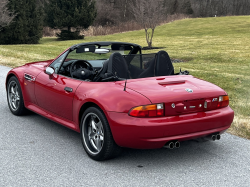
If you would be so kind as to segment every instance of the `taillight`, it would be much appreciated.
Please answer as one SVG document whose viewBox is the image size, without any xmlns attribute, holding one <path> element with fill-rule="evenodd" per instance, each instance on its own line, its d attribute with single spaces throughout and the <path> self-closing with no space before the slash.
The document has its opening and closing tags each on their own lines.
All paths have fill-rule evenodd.
<svg viewBox="0 0 250 187">
<path fill-rule="evenodd" d="M 130 116 L 137 117 L 157 117 L 164 116 L 164 104 L 152 104 L 154 105 L 139 106 L 131 109 L 129 113 Z"/>
<path fill-rule="evenodd" d="M 219 98 L 217 106 L 219 108 L 225 107 L 229 105 L 229 96 L 227 95 L 223 96 L 219 96 Z"/>
</svg>

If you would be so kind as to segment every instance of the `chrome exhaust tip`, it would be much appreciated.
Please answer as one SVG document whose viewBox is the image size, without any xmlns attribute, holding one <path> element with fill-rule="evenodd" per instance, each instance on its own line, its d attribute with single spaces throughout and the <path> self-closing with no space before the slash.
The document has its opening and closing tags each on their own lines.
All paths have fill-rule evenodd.
<svg viewBox="0 0 250 187">
<path fill-rule="evenodd" d="M 219 134 L 217 134 L 216 137 L 217 140 L 220 140 L 221 139 L 221 135 Z"/>
<path fill-rule="evenodd" d="M 175 148 L 180 148 L 180 143 L 181 142 L 177 141 L 175 143 Z"/>
<path fill-rule="evenodd" d="M 212 141 L 215 141 L 216 139 L 216 135 L 212 135 L 211 138 Z"/>
<path fill-rule="evenodd" d="M 215 141 L 216 139 L 216 135 L 210 135 L 205 137 L 206 140 L 210 140 Z"/>
<path fill-rule="evenodd" d="M 163 147 L 165 148 L 172 149 L 176 146 L 175 145 L 173 142 L 167 142 Z"/>
</svg>

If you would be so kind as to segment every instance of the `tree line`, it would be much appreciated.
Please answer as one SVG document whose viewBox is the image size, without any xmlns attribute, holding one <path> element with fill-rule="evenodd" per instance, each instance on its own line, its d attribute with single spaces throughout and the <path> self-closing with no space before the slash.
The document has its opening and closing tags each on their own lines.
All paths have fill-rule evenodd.
<svg viewBox="0 0 250 187">
<path fill-rule="evenodd" d="M 160 7 L 164 9 L 164 13 L 165 19 L 168 15 L 175 14 L 186 14 L 192 17 L 211 17 L 216 16 L 239 15 L 250 15 L 250 0 L 162 0 L 162 7 Z M 134 20 L 134 16 L 131 11 L 135 5 L 135 0 L 96 0 L 97 8 L 98 12 L 95 24 L 100 25 L 109 24 L 113 24 L 118 22 L 122 22 L 130 20 Z"/>
<path fill-rule="evenodd" d="M 190 16 L 188 17 L 208 17 L 215 16 L 238 15 L 250 15 L 250 0 L 1 0 L 0 5 L 0 44 L 16 44 L 37 43 L 42 36 L 42 30 L 44 26 L 48 26 L 52 28 L 56 28 L 62 30 L 57 36 L 62 39 L 80 39 L 84 37 L 80 35 L 80 29 L 86 29 L 91 25 L 101 26 L 110 25 L 132 21 L 135 21 L 142 26 L 145 30 L 146 39 L 149 46 L 152 45 L 152 39 L 155 27 L 166 19 L 169 15 L 178 14 L 185 14 Z"/>
<path fill-rule="evenodd" d="M 42 36 L 42 31 L 44 26 L 48 26 L 52 28 L 58 28 L 62 30 L 58 37 L 62 39 L 80 39 L 84 38 L 80 34 L 79 30 L 83 28 L 83 29 L 87 29 L 92 24 L 96 17 L 96 6 L 94 0 L 1 0 L 0 5 L 0 44 L 36 44 Z M 72 32 L 72 28 L 76 29 Z"/>
</svg>

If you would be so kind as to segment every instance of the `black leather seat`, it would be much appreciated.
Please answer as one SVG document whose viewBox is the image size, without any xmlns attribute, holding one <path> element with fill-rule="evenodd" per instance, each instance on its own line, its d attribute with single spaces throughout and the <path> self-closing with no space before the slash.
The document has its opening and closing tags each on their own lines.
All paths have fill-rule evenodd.
<svg viewBox="0 0 250 187">
<path fill-rule="evenodd" d="M 108 73 L 112 73 L 112 74 L 117 76 L 118 78 L 129 79 L 129 75 L 127 62 L 126 62 L 124 58 L 120 53 L 116 52 L 112 54 L 111 54 L 109 59 L 108 66 Z"/>
<path fill-rule="evenodd" d="M 174 75 L 174 68 L 170 58 L 167 52 L 165 51 L 159 51 L 157 54 L 156 62 L 155 67 L 155 76 L 163 76 Z"/>
<path fill-rule="evenodd" d="M 172 64 L 171 60 L 167 52 L 165 51 L 160 51 L 156 54 L 155 58 L 148 62 L 148 66 L 138 77 L 138 78 L 142 78 L 158 76 L 163 76 L 174 75 L 174 68 Z"/>
<path fill-rule="evenodd" d="M 105 61 L 104 60 L 103 66 L 96 76 L 95 77 L 93 81 L 96 82 L 102 81 L 103 79 L 107 79 L 110 77 L 117 76 L 118 78 L 125 79 L 129 79 L 129 75 L 127 63 L 124 58 L 120 53 L 116 52 L 112 54 L 111 54 L 109 59 Z"/>
<path fill-rule="evenodd" d="M 120 53 L 116 52 L 110 55 L 110 58 L 106 61 L 104 62 L 103 67 L 99 72 L 97 76 L 94 79 L 95 82 L 108 78 L 112 76 L 117 76 L 118 78 L 125 79 L 129 79 L 131 73 L 131 78 L 142 78 L 158 76 L 163 76 L 174 75 L 174 68 L 172 64 L 171 60 L 167 52 L 165 51 L 160 51 L 154 56 L 156 57 L 151 59 L 147 64 L 147 69 L 143 70 L 131 65 L 130 65 L 129 69 L 127 63 L 123 56 Z"/>
</svg>

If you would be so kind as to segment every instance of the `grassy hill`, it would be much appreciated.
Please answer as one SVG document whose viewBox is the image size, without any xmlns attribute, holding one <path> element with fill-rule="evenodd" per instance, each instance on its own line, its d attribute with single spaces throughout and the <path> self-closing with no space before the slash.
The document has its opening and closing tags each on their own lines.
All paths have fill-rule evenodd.
<svg viewBox="0 0 250 187">
<path fill-rule="evenodd" d="M 233 17 L 224 17 L 187 19 L 173 22 L 157 27 L 153 41 L 153 46 L 158 47 L 163 47 L 169 53 L 170 57 L 184 60 L 186 63 L 174 63 L 176 70 L 182 67 L 182 70 L 188 69 L 191 74 L 197 77 L 213 83 L 221 87 L 227 91 L 230 97 L 230 104 L 235 112 L 235 119 L 233 124 L 229 131 L 234 134 L 250 139 L 250 44 L 250 16 L 237 16 Z M 18 66 L 28 62 L 50 59 L 54 58 L 65 49 L 73 44 L 92 41 L 121 41 L 137 43 L 142 46 L 146 46 L 144 31 L 136 31 L 105 36 L 87 37 L 83 40 L 67 41 L 58 41 L 54 38 L 42 38 L 39 45 L 14 45 L 0 46 L 0 64 L 12 67 Z M 151 51 L 144 51 L 144 53 L 149 53 L 159 51 L 153 50 Z"/>
</svg>

